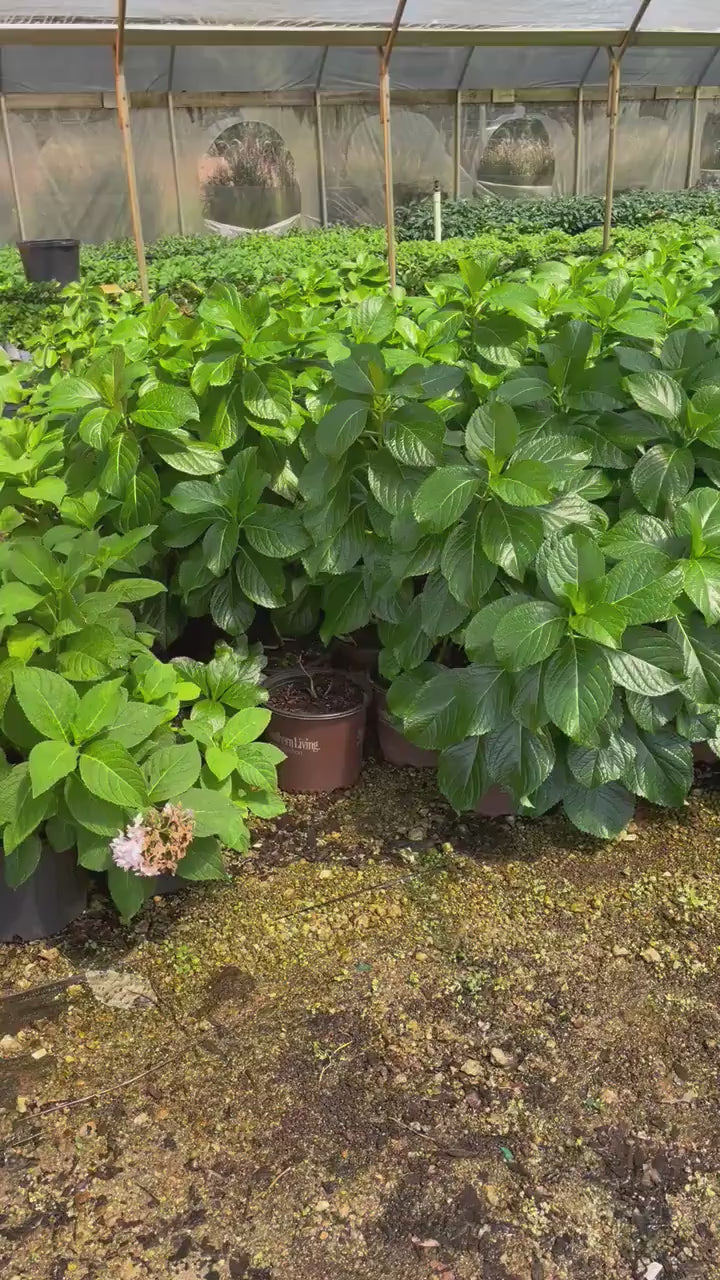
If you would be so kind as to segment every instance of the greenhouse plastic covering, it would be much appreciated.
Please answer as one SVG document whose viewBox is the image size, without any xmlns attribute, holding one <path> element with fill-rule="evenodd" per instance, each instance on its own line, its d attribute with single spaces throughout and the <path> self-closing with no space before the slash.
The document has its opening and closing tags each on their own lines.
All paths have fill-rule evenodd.
<svg viewBox="0 0 720 1280">
<path fill-rule="evenodd" d="M 203 9 L 193 0 L 127 0 L 125 66 L 145 239 L 184 229 L 234 234 L 258 228 L 277 232 L 331 222 L 376 223 L 383 221 L 383 158 L 378 99 L 378 48 L 390 33 L 396 6 L 383 0 L 218 0 Z M 396 204 L 429 192 L 437 180 L 447 195 L 524 198 L 604 190 L 607 145 L 607 45 L 618 46 L 637 15 L 638 0 L 457 0 L 407 0 L 390 62 L 392 156 Z M 114 0 L 0 0 L 0 92 L 6 95 L 9 138 L 27 238 L 68 234 L 93 242 L 130 233 L 127 189 L 114 95 L 113 43 L 118 15 Z M 720 183 L 720 0 L 650 0 L 624 56 L 615 189 L 668 189 Z M 0 237 L 12 241 L 18 233 L 6 158 L 0 143 Z M 177 146 L 173 162 L 168 92 Z"/>
</svg>

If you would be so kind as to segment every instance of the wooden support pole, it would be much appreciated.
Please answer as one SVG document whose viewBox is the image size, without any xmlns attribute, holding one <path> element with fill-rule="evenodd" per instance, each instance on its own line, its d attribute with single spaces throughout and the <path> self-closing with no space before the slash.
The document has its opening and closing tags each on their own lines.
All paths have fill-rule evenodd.
<svg viewBox="0 0 720 1280">
<path fill-rule="evenodd" d="M 175 53 L 175 48 L 171 47 L 168 79 L 167 103 L 169 132 L 173 173 L 176 196 L 176 201 L 179 231 L 181 235 L 186 235 L 186 227 L 178 162 L 177 140 L 174 116 L 174 98 L 172 90 L 174 73 Z"/>
<path fill-rule="evenodd" d="M 137 259 L 140 288 L 144 301 L 149 304 L 150 299 L 144 241 L 143 236 L 131 131 L 129 102 L 124 67 L 124 44 L 125 0 L 119 0 L 117 33 L 115 37 L 114 60 L 116 99 L 118 118 L 122 138 L 129 197 L 131 221 Z"/>
<path fill-rule="evenodd" d="M 583 157 L 584 111 L 584 92 L 581 85 L 578 89 L 576 119 L 576 135 L 575 140 L 574 163 L 573 191 L 576 196 L 580 193 L 581 176 Z"/>
<path fill-rule="evenodd" d="M 385 202 L 388 267 L 391 289 L 396 285 L 396 261 L 393 176 L 391 142 L 389 65 L 394 45 L 406 5 L 407 0 L 398 0 L 392 24 L 384 45 L 379 48 L 380 60 L 379 94 L 380 100 L 380 121 L 383 141 Z"/>
<path fill-rule="evenodd" d="M 390 119 L 389 68 L 385 61 L 382 49 L 380 55 L 380 120 L 382 133 L 384 165 L 384 185 L 388 267 L 391 287 L 394 288 L 396 283 L 396 253 L 394 227 L 394 201 Z"/>
<path fill-rule="evenodd" d="M 5 95 L 0 92 L 0 112 L 7 155 L 11 188 L 18 232 L 18 239 L 23 242 L 26 238 L 25 226 L 14 159 Z"/>
<path fill-rule="evenodd" d="M 324 229 L 328 226 L 327 188 L 322 116 L 321 96 L 319 90 L 315 90 L 314 96 L 315 108 L 316 137 L 318 168 L 318 176 L 321 224 Z"/>
<path fill-rule="evenodd" d="M 620 83 L 620 62 L 611 48 L 608 52 L 610 63 L 608 83 L 608 145 L 605 194 L 605 204 L 602 251 L 609 249 L 612 220 L 618 118 Z"/>
<path fill-rule="evenodd" d="M 456 93 L 454 123 L 454 155 L 453 178 L 453 196 L 455 200 L 459 199 L 460 193 L 461 151 L 462 107 L 462 90 L 458 89 Z"/>
<path fill-rule="evenodd" d="M 687 188 L 692 188 L 695 174 L 698 137 L 699 115 L 699 85 L 694 92 L 692 104 L 691 124 L 685 186 Z"/>
</svg>

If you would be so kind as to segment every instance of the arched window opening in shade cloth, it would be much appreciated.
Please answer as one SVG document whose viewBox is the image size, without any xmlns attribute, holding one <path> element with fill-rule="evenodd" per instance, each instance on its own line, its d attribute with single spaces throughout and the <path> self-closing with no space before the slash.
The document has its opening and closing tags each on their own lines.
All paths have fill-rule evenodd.
<svg viewBox="0 0 720 1280">
<path fill-rule="evenodd" d="M 301 211 L 301 196 L 294 159 L 279 132 L 269 124 L 254 120 L 243 120 L 225 127 L 214 137 L 200 161 L 199 174 L 205 221 L 209 230 L 230 236 L 253 230 L 275 230 L 298 221 Z"/>
</svg>

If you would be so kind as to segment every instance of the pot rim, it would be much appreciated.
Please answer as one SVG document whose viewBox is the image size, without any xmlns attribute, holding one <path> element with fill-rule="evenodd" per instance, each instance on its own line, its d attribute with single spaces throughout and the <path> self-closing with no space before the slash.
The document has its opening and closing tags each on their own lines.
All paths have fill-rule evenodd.
<svg viewBox="0 0 720 1280">
<path fill-rule="evenodd" d="M 269 692 L 267 707 L 272 715 L 300 721 L 334 721 L 352 718 L 360 713 L 365 714 L 373 692 L 367 682 L 358 678 L 352 673 L 331 667 L 313 668 L 311 675 L 330 675 L 336 677 L 340 675 L 357 686 L 360 697 L 359 703 L 354 707 L 336 712 L 296 711 L 271 707 L 271 691 L 273 687 L 285 684 L 301 679 L 307 679 L 307 673 L 296 667 L 274 673 L 266 677 L 264 683 Z"/>
</svg>

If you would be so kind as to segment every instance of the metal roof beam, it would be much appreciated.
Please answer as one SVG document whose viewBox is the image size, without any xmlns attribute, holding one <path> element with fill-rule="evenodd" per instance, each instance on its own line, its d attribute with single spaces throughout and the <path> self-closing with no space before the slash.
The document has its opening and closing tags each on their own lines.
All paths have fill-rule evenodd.
<svg viewBox="0 0 720 1280">
<path fill-rule="evenodd" d="M 391 30 L 386 26 L 246 26 L 199 24 L 145 24 L 132 22 L 125 26 L 125 45 L 213 45 L 383 47 Z M 396 47 L 606 47 L 620 45 L 627 34 L 627 28 L 598 29 L 503 28 L 401 27 L 396 31 Z M 51 22 L 0 23 L 0 45 L 18 44 L 81 45 L 112 45 L 117 29 L 112 23 Z M 639 47 L 720 47 L 720 30 L 642 30 L 634 32 L 633 42 Z"/>
</svg>

